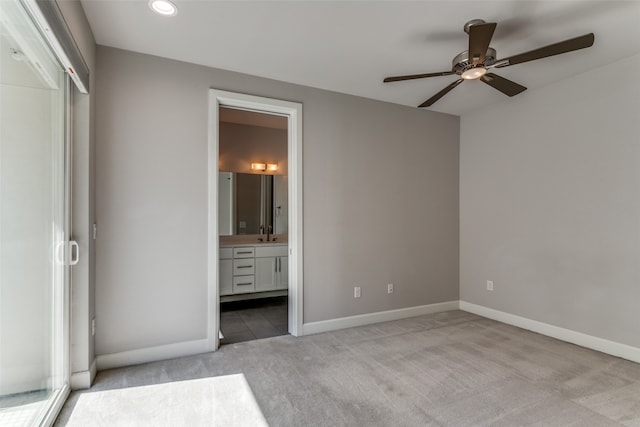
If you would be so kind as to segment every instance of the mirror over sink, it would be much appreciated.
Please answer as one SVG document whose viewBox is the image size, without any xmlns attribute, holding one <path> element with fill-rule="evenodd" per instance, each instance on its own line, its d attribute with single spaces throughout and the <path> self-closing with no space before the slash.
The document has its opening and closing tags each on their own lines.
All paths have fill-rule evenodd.
<svg viewBox="0 0 640 427">
<path fill-rule="evenodd" d="M 287 177 L 280 175 L 255 174 L 219 171 L 219 235 L 224 236 L 244 236 L 257 235 L 255 241 L 274 241 L 273 235 L 286 235 L 288 230 Z"/>
</svg>

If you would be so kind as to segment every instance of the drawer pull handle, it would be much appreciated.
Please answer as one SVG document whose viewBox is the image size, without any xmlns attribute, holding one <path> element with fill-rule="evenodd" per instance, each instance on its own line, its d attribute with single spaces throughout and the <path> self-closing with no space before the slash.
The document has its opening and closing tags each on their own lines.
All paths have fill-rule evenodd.
<svg viewBox="0 0 640 427">
<path fill-rule="evenodd" d="M 237 266 L 237 268 L 252 268 L 252 266 L 248 265 L 246 266 Z"/>
<path fill-rule="evenodd" d="M 238 251 L 237 254 L 250 254 L 253 252 L 251 251 Z"/>
<path fill-rule="evenodd" d="M 238 283 L 235 285 L 240 286 L 247 285 L 251 285 L 254 283 L 250 282 L 246 282 L 248 283 Z"/>
</svg>

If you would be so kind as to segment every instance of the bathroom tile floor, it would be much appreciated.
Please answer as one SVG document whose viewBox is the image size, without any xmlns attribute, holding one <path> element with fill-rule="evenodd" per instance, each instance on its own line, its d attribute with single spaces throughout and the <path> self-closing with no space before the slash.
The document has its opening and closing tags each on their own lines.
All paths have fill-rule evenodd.
<svg viewBox="0 0 640 427">
<path fill-rule="evenodd" d="M 284 335 L 288 334 L 288 321 L 287 296 L 278 297 L 243 301 L 220 303 L 220 316 L 221 330 L 224 337 L 220 342 L 221 345 L 229 344 L 257 339 Z"/>
</svg>

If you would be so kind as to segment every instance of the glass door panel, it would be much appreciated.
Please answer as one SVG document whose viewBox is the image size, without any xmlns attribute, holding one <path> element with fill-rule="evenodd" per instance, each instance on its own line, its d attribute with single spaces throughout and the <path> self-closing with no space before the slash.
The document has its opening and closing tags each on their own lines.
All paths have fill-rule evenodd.
<svg viewBox="0 0 640 427">
<path fill-rule="evenodd" d="M 67 243 L 68 239 L 67 196 L 67 156 L 65 130 L 66 93 L 67 81 L 63 70 L 18 0 L 0 0 L 0 138 L 0 426 L 40 425 L 51 421 L 51 410 L 65 398 L 68 391 L 68 290 Z"/>
</svg>

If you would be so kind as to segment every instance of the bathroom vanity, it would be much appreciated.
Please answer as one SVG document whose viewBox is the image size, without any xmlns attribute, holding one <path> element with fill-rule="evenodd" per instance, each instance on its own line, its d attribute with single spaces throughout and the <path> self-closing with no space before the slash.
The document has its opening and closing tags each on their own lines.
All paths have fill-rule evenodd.
<svg viewBox="0 0 640 427">
<path fill-rule="evenodd" d="M 245 244 L 221 245 L 219 252 L 219 286 L 221 302 L 228 301 L 286 295 L 288 287 L 288 243 L 265 242 L 256 244 Z"/>
</svg>

